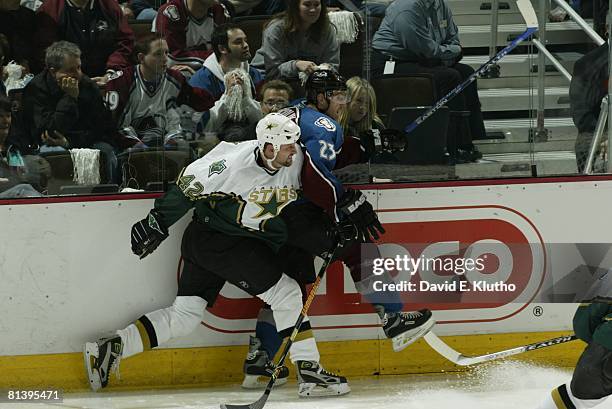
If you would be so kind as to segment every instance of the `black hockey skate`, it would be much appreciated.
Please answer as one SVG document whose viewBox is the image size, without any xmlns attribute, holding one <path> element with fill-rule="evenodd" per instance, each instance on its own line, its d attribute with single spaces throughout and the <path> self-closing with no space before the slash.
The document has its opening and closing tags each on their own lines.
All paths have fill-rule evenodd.
<svg viewBox="0 0 612 409">
<path fill-rule="evenodd" d="M 249 351 L 245 360 L 243 368 L 245 376 L 242 385 L 243 388 L 252 389 L 265 388 L 270 379 L 274 370 L 274 364 L 269 359 L 267 351 L 263 350 L 261 346 L 261 341 L 256 337 L 250 336 Z M 283 385 L 287 382 L 289 371 L 287 367 L 283 365 L 279 369 L 279 373 L 276 381 L 274 385 L 277 386 Z"/>
<path fill-rule="evenodd" d="M 393 348 L 395 352 L 399 352 L 426 334 L 432 328 L 435 323 L 430 310 L 426 309 L 412 312 L 407 312 L 385 313 L 382 319 L 382 325 L 384 333 L 387 337 L 392 339 Z"/>
<path fill-rule="evenodd" d="M 105 338 L 102 338 L 95 342 L 85 344 L 84 351 L 84 355 L 85 365 L 91 388 L 94 392 L 107 386 L 109 381 L 110 371 L 114 372 L 118 377 L 119 373 L 119 365 L 123 349 L 123 344 L 120 336 L 115 334 Z"/>
<path fill-rule="evenodd" d="M 336 396 L 348 394 L 350 391 L 346 378 L 327 371 L 317 362 L 313 361 L 297 361 L 296 365 L 297 369 L 298 385 L 298 396 L 303 397 Z"/>
</svg>

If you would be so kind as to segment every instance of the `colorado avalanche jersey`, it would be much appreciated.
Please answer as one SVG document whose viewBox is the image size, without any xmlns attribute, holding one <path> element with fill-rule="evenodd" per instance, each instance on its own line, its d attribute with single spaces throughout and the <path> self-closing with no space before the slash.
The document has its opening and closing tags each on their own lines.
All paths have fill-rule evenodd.
<svg viewBox="0 0 612 409">
<path fill-rule="evenodd" d="M 180 73 L 174 70 L 167 69 L 157 84 L 148 83 L 143 79 L 138 66 L 132 66 L 116 73 L 115 78 L 108 82 L 105 95 L 106 104 L 111 112 L 116 123 L 115 128 L 120 129 L 127 127 L 131 127 L 137 132 L 154 127 L 161 128 L 167 133 L 180 129 L 180 119 L 176 108 L 182 104 L 188 105 L 200 112 L 210 109 L 215 102 L 210 95 L 202 90 L 191 87 Z"/>
<path fill-rule="evenodd" d="M 207 15 L 201 20 L 192 16 L 187 7 L 186 0 L 170 0 L 159 9 L 154 25 L 155 31 L 162 34 L 167 41 L 170 52 L 170 64 L 193 64 L 202 65 L 204 61 L 211 53 L 211 43 L 212 33 L 215 27 L 230 21 L 231 15 L 223 4 L 215 2 L 210 8 Z"/>
<path fill-rule="evenodd" d="M 328 116 L 316 110 L 306 106 L 291 107 L 301 130 L 300 142 L 306 149 L 302 174 L 302 180 L 304 195 L 315 204 L 327 211 L 329 215 L 337 221 L 339 220 L 336 207 L 338 202 L 344 193 L 344 188 L 338 179 L 333 175 L 332 171 L 336 166 L 337 157 L 341 153 L 343 142 L 343 130 L 340 124 Z"/>
<path fill-rule="evenodd" d="M 257 140 L 238 143 L 222 142 L 205 156 L 189 165 L 178 178 L 176 187 L 156 201 L 155 207 L 162 215 L 162 221 L 167 227 L 180 218 L 189 208 L 194 207 L 196 220 L 226 234 L 261 238 L 276 249 L 286 241 L 286 227 L 279 215 L 282 209 L 293 201 L 297 200 L 301 185 L 300 174 L 303 163 L 303 154 L 299 148 L 290 167 L 283 167 L 275 171 L 270 171 L 258 163 L 259 150 Z"/>
</svg>

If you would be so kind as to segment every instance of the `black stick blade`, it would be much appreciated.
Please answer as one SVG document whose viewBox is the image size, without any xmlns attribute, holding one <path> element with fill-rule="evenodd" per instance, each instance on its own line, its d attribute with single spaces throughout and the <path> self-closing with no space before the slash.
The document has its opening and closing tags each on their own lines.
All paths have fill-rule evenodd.
<svg viewBox="0 0 612 409">
<path fill-rule="evenodd" d="M 269 395 L 269 391 L 268 393 L 264 393 L 257 401 L 250 404 L 243 405 L 221 404 L 220 407 L 222 409 L 261 409 L 264 407 Z"/>
</svg>

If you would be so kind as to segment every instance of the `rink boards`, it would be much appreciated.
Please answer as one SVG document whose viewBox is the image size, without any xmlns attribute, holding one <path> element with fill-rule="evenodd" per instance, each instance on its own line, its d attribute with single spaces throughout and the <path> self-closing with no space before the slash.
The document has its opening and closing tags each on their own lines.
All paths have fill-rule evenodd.
<svg viewBox="0 0 612 409">
<path fill-rule="evenodd" d="M 50 386 L 72 389 L 87 388 L 80 353 L 83 343 L 115 329 L 124 327 L 144 313 L 172 304 L 181 265 L 179 250 L 181 234 L 189 220 L 188 215 L 170 229 L 171 235 L 154 254 L 141 261 L 130 253 L 130 225 L 146 215 L 156 196 L 151 195 L 71 197 L 0 202 L 0 222 L 3 228 L 0 252 L 0 335 L 0 388 Z M 612 180 L 601 176 L 584 179 L 570 178 L 363 186 L 388 232 L 381 244 L 383 252 L 393 250 L 396 243 L 423 243 L 423 251 L 450 250 L 478 243 L 494 243 L 492 253 L 499 251 L 516 266 L 525 267 L 525 254 L 512 254 L 517 243 L 526 244 L 530 253 L 526 279 L 519 282 L 521 297 L 496 303 L 464 304 L 460 300 L 428 299 L 423 293 L 406 298 L 406 310 L 426 306 L 434 310 L 438 324 L 434 330 L 464 354 L 481 354 L 570 333 L 577 289 L 588 285 L 589 271 L 609 265 L 607 252 L 581 252 L 582 244 L 610 242 L 612 223 L 608 210 L 612 199 Z M 122 380 L 114 385 L 121 387 L 163 386 L 239 382 L 248 336 L 253 330 L 259 302 L 237 288 L 226 286 L 215 308 L 207 312 L 201 326 L 191 336 L 172 342 L 164 348 L 122 362 Z M 457 369 L 420 341 L 399 354 L 393 353 L 389 341 L 382 339 L 378 318 L 360 298 L 347 271 L 337 263 L 329 269 L 309 313 L 326 367 L 350 376 L 359 375 L 435 372 Z M 525 358 L 558 365 L 572 366 L 583 347 L 580 341 L 527 354 Z"/>
</svg>

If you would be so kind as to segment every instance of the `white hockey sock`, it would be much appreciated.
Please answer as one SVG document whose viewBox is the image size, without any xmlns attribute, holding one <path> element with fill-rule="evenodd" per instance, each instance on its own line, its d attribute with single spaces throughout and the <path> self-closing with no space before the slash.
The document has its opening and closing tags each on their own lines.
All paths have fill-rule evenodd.
<svg viewBox="0 0 612 409">
<path fill-rule="evenodd" d="M 265 292 L 257 296 L 269 305 L 272 310 L 279 334 L 283 338 L 289 337 L 300 314 L 303 306 L 302 301 L 302 296 L 300 288 L 296 281 L 289 277 L 283 274 L 280 279 L 275 285 Z M 306 316 L 290 349 L 291 359 L 294 362 L 298 360 L 319 361 L 320 357 L 308 318 Z"/>
<path fill-rule="evenodd" d="M 291 362 L 295 363 L 298 361 L 313 361 L 320 362 L 320 355 L 314 338 L 311 332 L 310 336 L 303 339 L 299 341 L 294 341 L 290 349 L 290 358 Z M 301 333 L 297 335 L 299 337 Z"/>
<path fill-rule="evenodd" d="M 164 343 L 173 338 L 187 335 L 194 331 L 200 323 L 203 317 L 206 301 L 199 297 L 195 296 L 178 296 L 175 300 L 172 306 L 148 313 L 138 319 L 135 323 L 131 324 L 126 328 L 117 332 L 121 337 L 124 344 L 122 357 L 126 358 L 133 355 L 156 347 Z"/>
<path fill-rule="evenodd" d="M 536 409 L 587 409 L 595 407 L 607 399 L 607 397 L 599 399 L 580 399 L 574 396 L 569 384 L 564 384 L 555 389 L 549 394 L 545 398 Z"/>
<path fill-rule="evenodd" d="M 122 357 L 127 358 L 137 354 L 143 352 L 143 343 L 139 332 L 135 324 L 131 324 L 123 330 L 118 330 L 117 333 L 121 337 L 123 344 L 123 348 Z"/>
</svg>

